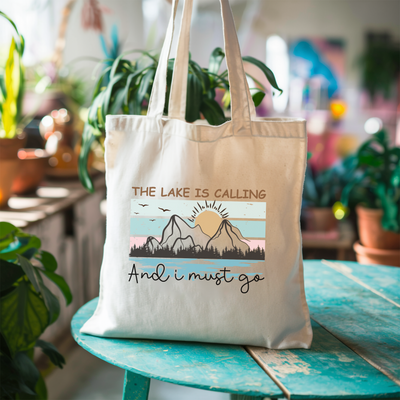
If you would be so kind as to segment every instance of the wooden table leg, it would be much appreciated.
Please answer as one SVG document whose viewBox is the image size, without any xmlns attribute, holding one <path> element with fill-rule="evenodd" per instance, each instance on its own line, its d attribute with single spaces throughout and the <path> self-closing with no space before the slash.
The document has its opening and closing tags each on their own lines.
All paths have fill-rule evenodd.
<svg viewBox="0 0 400 400">
<path fill-rule="evenodd" d="M 134 373 L 129 371 L 125 371 L 124 388 L 123 393 L 122 400 L 147 400 L 149 392 L 150 384 L 150 378 L 145 377 Z"/>
</svg>

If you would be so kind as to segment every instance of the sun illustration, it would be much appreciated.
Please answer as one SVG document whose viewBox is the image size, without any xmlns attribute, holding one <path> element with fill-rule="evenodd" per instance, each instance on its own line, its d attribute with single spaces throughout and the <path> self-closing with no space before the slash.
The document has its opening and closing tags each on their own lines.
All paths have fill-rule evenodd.
<svg viewBox="0 0 400 400">
<path fill-rule="evenodd" d="M 212 211 L 207 210 L 202 212 L 196 217 L 195 222 L 195 226 L 199 225 L 204 233 L 211 237 L 216 233 L 222 221 L 222 219 L 220 215 L 213 211 Z"/>
</svg>

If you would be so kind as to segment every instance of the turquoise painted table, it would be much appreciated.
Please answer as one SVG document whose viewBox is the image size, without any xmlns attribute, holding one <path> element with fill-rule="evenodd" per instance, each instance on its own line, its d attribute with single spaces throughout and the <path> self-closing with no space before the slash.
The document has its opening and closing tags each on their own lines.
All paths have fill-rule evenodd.
<svg viewBox="0 0 400 400">
<path fill-rule="evenodd" d="M 72 334 L 79 345 L 96 356 L 125 370 L 125 379 L 123 400 L 147 400 L 151 378 L 197 388 L 230 393 L 232 399 L 276 398 L 307 399 L 345 399 L 400 398 L 400 268 L 380 266 L 367 266 L 349 262 L 305 261 L 306 294 L 311 313 L 314 336 L 312 347 L 308 350 L 269 350 L 258 347 L 144 340 L 109 339 L 80 334 L 79 329 L 95 310 L 97 299 L 90 301 L 77 312 L 72 321 Z"/>
</svg>

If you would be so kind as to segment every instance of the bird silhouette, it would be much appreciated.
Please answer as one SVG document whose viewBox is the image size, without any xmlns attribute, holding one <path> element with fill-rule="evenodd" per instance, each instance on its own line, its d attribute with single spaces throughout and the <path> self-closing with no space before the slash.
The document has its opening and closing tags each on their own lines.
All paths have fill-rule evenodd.
<svg viewBox="0 0 400 400">
<path fill-rule="evenodd" d="M 171 211 L 171 210 L 158 207 L 158 208 L 164 212 Z"/>
<path fill-rule="evenodd" d="M 138 212 L 134 212 L 134 214 L 140 214 Z"/>
<path fill-rule="evenodd" d="M 150 206 L 148 204 L 138 204 L 138 205 L 143 207 Z"/>
<path fill-rule="evenodd" d="M 155 219 L 150 219 L 150 221 L 155 221 Z"/>
</svg>

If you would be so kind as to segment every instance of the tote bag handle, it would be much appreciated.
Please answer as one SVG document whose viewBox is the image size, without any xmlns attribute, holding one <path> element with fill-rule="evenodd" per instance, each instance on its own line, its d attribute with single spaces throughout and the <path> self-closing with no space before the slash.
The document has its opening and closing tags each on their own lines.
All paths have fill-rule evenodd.
<svg viewBox="0 0 400 400">
<path fill-rule="evenodd" d="M 251 135 L 251 120 L 255 115 L 255 109 L 250 94 L 242 61 L 233 17 L 228 0 L 220 0 L 223 25 L 224 39 L 231 95 L 231 104 L 233 128 L 234 135 Z M 170 99 L 170 111 L 169 116 L 173 118 L 184 119 L 186 104 L 186 92 L 187 80 L 190 24 L 193 0 L 186 0 L 183 12 L 181 29 L 179 38 L 177 56 L 175 63 Z M 148 112 L 148 116 L 161 118 L 164 109 L 167 67 L 169 54 L 172 41 L 174 26 L 174 20 L 176 13 L 177 0 L 174 0 L 169 24 L 153 86 Z"/>
<path fill-rule="evenodd" d="M 170 94 L 169 109 L 169 117 L 185 120 L 187 80 L 189 56 L 190 26 L 193 0 L 185 0 L 181 27 L 178 44 L 177 56 L 175 62 Z M 241 61 L 240 48 L 238 42 L 232 15 L 228 1 L 223 10 L 229 13 L 228 18 L 224 18 L 222 13 L 223 20 L 232 22 L 230 28 L 232 34 L 224 36 L 229 43 L 226 47 L 234 50 L 232 55 Z M 248 101 L 250 109 L 251 118 L 254 119 L 256 115 L 254 104 L 252 100 L 247 81 L 242 65 L 236 64 L 241 70 L 237 72 L 244 74 L 244 80 L 247 93 L 247 98 L 243 98 L 243 102 Z M 232 74 L 230 73 L 227 78 L 230 80 Z M 231 56 L 227 50 L 227 52 L 227 58 Z M 227 68 L 232 67 L 231 62 Z M 238 93 L 245 95 L 244 91 Z"/>
</svg>

